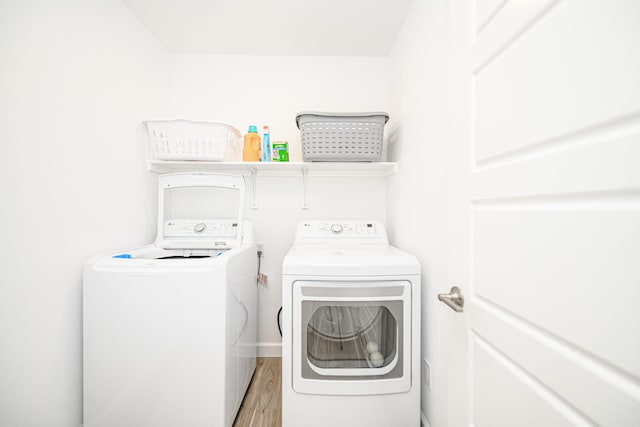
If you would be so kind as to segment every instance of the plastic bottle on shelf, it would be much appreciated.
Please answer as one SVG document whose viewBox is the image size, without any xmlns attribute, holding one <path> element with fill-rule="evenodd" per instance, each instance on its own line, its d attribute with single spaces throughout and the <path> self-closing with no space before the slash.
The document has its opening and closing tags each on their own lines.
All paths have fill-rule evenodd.
<svg viewBox="0 0 640 427">
<path fill-rule="evenodd" d="M 263 128 L 263 138 L 262 143 L 261 162 L 267 162 L 271 161 L 271 149 L 270 134 L 269 127 L 265 125 Z"/>
<path fill-rule="evenodd" d="M 248 131 L 244 136 L 243 161 L 246 162 L 256 162 L 260 161 L 260 150 L 261 140 L 260 136 L 257 131 L 257 127 L 254 125 L 250 125 Z"/>
</svg>

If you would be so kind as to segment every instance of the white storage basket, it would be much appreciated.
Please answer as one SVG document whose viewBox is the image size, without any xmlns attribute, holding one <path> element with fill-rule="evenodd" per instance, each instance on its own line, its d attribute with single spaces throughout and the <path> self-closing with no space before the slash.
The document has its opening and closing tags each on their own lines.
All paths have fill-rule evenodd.
<svg viewBox="0 0 640 427">
<path fill-rule="evenodd" d="M 304 112 L 297 114 L 296 121 L 301 133 L 303 161 L 381 161 L 383 142 L 383 128 L 389 118 L 389 114 L 382 112 L 358 113 L 337 113 Z"/>
<path fill-rule="evenodd" d="M 148 140 L 150 152 L 156 160 L 165 160 L 236 161 L 241 160 L 242 140 L 242 134 L 233 127 L 223 123 L 193 121 L 178 119 L 179 120 L 155 121 L 145 121 L 148 131 Z"/>
</svg>

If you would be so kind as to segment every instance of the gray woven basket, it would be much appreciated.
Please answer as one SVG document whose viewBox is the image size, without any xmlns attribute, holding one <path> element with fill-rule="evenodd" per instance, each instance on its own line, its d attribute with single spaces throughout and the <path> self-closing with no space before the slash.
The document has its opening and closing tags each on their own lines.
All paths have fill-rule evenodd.
<svg viewBox="0 0 640 427">
<path fill-rule="evenodd" d="M 296 117 L 297 125 L 301 132 L 303 161 L 380 161 L 382 157 L 383 137 L 384 126 L 389 118 L 389 114 L 382 112 L 354 113 L 337 113 L 301 112 Z"/>
</svg>

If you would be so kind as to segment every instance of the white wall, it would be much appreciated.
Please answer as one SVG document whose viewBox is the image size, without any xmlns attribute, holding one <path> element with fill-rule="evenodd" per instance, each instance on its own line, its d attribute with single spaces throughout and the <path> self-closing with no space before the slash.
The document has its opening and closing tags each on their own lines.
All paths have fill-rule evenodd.
<svg viewBox="0 0 640 427">
<path fill-rule="evenodd" d="M 388 107 L 388 79 L 386 58 L 304 57 L 184 55 L 172 56 L 172 76 L 173 116 L 227 122 L 245 133 L 249 124 L 270 126 L 273 140 L 286 140 L 291 143 L 291 160 L 301 160 L 300 135 L 295 122 L 296 114 L 303 110 L 336 111 L 386 111 Z M 269 276 L 269 284 L 259 289 L 259 322 L 258 329 L 259 355 L 280 355 L 280 336 L 277 329 L 276 314 L 281 305 L 281 270 L 282 260 L 292 243 L 296 224 L 303 219 L 366 219 L 386 221 L 386 182 L 384 177 L 325 177 L 309 175 L 309 210 L 302 210 L 302 177 L 257 176 L 258 210 L 245 209 L 246 217 L 254 223 L 257 241 L 265 243 L 261 270 Z"/>
<path fill-rule="evenodd" d="M 308 110 L 327 111 L 386 111 L 388 104 L 387 58 L 243 56 L 197 55 L 172 55 L 173 116 L 226 122 L 238 128 L 243 134 L 247 132 L 248 125 L 270 126 L 272 140 L 285 140 L 291 142 L 290 161 L 301 161 L 300 138 L 295 119 L 299 112 Z"/>
<path fill-rule="evenodd" d="M 152 115 L 163 115 L 168 104 L 168 56 L 162 47 L 118 0 L 82 1 L 78 0 L 40 1 L 11 0 L 0 2 L 0 128 L 2 132 L 2 166 L 0 170 L 0 220 L 3 225 L 0 278 L 0 427 L 76 427 L 82 423 L 81 284 L 83 262 L 98 252 L 151 241 L 154 224 L 149 219 L 155 217 L 154 176 L 145 170 L 140 121 Z"/>
<path fill-rule="evenodd" d="M 394 244 L 417 255 L 422 265 L 422 355 L 431 363 L 431 386 L 427 387 L 422 383 L 422 412 L 431 426 L 445 426 L 447 406 L 446 362 L 447 358 L 446 338 L 449 309 L 437 300 L 437 292 L 448 292 L 447 271 L 446 209 L 447 201 L 446 164 L 448 160 L 447 151 L 447 30 L 448 13 L 446 0 L 414 0 L 403 27 L 389 56 L 390 103 L 392 120 L 387 128 L 392 142 L 392 158 L 399 162 L 398 173 L 389 179 L 387 212 L 390 238 Z"/>
</svg>

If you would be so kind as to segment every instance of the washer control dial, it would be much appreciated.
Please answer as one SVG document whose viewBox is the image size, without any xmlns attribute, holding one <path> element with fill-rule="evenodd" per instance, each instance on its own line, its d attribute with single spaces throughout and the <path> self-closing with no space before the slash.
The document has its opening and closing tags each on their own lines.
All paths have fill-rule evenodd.
<svg viewBox="0 0 640 427">
<path fill-rule="evenodd" d="M 331 232 L 334 234 L 341 234 L 343 231 L 343 226 L 340 224 L 332 224 L 330 228 Z"/>
<path fill-rule="evenodd" d="M 204 222 L 200 222 L 200 223 L 195 224 L 193 230 L 194 228 L 194 232 L 198 234 L 202 233 L 207 230 L 207 226 Z"/>
</svg>

